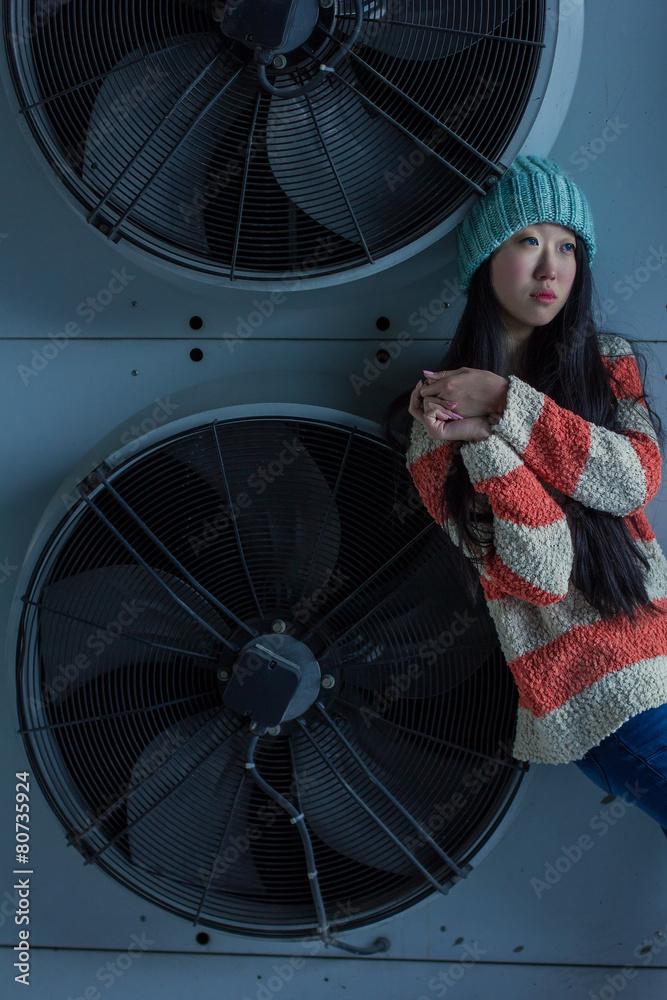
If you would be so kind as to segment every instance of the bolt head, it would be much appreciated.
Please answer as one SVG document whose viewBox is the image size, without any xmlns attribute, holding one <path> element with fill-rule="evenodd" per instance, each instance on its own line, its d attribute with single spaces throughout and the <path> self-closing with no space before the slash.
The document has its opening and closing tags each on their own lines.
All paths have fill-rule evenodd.
<svg viewBox="0 0 667 1000">
<path fill-rule="evenodd" d="M 335 684 L 335 678 L 331 675 L 323 675 L 321 682 L 321 686 L 326 689 L 332 688 Z"/>
<path fill-rule="evenodd" d="M 221 668 L 217 672 L 217 676 L 219 680 L 227 680 L 229 677 L 229 670 Z"/>
</svg>

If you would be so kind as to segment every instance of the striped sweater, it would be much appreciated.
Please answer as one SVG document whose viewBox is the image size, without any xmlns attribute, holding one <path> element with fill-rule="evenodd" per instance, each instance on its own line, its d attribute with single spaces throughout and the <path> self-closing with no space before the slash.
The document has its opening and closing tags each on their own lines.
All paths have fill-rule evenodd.
<svg viewBox="0 0 667 1000">
<path fill-rule="evenodd" d="M 605 621 L 570 580 L 574 550 L 563 506 L 569 496 L 590 508 L 623 517 L 631 535 L 651 563 L 646 575 L 646 590 L 652 603 L 667 609 L 667 562 L 643 511 L 658 489 L 661 477 L 661 458 L 656 435 L 644 402 L 634 403 L 631 398 L 643 394 L 640 375 L 630 343 L 619 337 L 599 333 L 598 341 L 604 365 L 620 383 L 611 383 L 620 402 L 613 430 L 598 426 L 557 405 L 552 399 L 512 374 L 503 416 L 491 418 L 492 434 L 481 442 L 440 442 L 430 437 L 419 420 L 413 423 L 406 463 L 423 503 L 439 524 L 441 493 L 454 451 L 458 448 L 476 492 L 476 508 L 493 512 L 493 529 L 484 545 L 463 549 L 479 571 L 486 602 L 519 692 L 514 757 L 531 762 L 562 763 L 578 759 L 632 716 L 667 702 L 667 615 L 636 619 L 634 626 L 623 613 Z M 444 529 L 456 544 L 456 526 L 445 510 Z"/>
</svg>

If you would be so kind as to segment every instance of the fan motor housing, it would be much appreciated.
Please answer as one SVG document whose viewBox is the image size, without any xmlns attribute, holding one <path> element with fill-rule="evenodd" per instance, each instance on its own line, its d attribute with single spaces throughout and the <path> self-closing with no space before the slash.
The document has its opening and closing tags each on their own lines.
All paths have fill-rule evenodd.
<svg viewBox="0 0 667 1000">
<path fill-rule="evenodd" d="M 261 56 L 262 61 L 270 62 L 275 53 L 293 50 L 307 40 L 316 26 L 319 14 L 318 0 L 258 0 L 249 4 L 242 0 L 226 3 L 221 21 L 221 28 L 224 34 L 242 42 Z"/>
<path fill-rule="evenodd" d="M 236 662 L 232 676 L 224 691 L 223 699 L 227 706 L 242 715 L 249 714 L 254 722 L 261 726 L 276 727 L 282 722 L 295 718 L 311 706 L 318 694 L 320 687 L 320 670 L 318 662 L 306 644 L 288 635 L 270 633 L 254 639 L 243 648 Z"/>
</svg>

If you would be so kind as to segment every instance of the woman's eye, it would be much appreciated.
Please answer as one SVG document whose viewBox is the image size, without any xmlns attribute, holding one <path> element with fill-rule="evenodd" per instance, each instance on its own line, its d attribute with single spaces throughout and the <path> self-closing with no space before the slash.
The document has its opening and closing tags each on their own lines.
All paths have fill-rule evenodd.
<svg viewBox="0 0 667 1000">
<path fill-rule="evenodd" d="M 570 248 L 572 253 L 576 249 L 576 245 L 572 242 L 568 242 L 562 245 L 567 248 Z M 526 242 L 524 241 L 530 240 L 534 241 L 533 245 L 538 243 L 537 237 L 531 236 L 522 238 L 521 242 Z"/>
</svg>

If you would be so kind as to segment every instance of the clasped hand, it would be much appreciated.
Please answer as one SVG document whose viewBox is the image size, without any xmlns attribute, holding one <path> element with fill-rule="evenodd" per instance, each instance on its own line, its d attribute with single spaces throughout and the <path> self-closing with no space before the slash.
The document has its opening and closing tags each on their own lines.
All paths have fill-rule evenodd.
<svg viewBox="0 0 667 1000">
<path fill-rule="evenodd" d="M 438 440 L 453 440 L 476 441 L 485 440 L 492 433 L 488 415 L 492 413 L 500 415 L 505 407 L 509 380 L 489 371 L 464 367 L 454 370 L 425 374 L 426 381 L 420 381 L 411 394 L 409 413 L 425 426 L 430 436 Z"/>
</svg>

